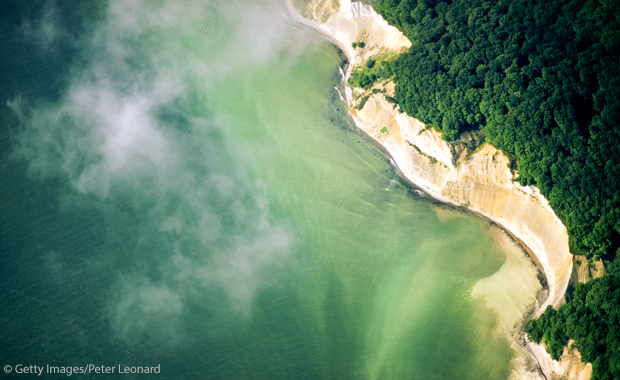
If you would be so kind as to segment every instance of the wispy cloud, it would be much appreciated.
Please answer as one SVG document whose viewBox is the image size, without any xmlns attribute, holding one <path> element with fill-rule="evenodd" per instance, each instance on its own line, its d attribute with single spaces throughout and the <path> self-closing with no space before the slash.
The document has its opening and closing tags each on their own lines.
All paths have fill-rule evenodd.
<svg viewBox="0 0 620 380">
<path fill-rule="evenodd" d="M 106 210 L 110 226 L 128 210 L 143 215 L 138 225 L 132 226 L 135 240 L 127 252 L 105 254 L 125 256 L 130 262 L 119 277 L 117 289 L 111 290 L 108 318 L 115 331 L 129 342 L 148 336 L 159 326 L 164 326 L 165 343 L 181 342 L 184 335 L 180 322 L 186 312 L 185 302 L 210 302 L 226 312 L 249 318 L 256 294 L 273 283 L 272 271 L 291 260 L 293 240 L 289 230 L 271 219 L 264 191 L 245 170 L 241 147 L 229 122 L 235 118 L 210 106 L 210 81 L 240 69 L 248 70 L 271 59 L 288 44 L 300 42 L 285 38 L 286 20 L 275 9 L 284 8 L 276 0 L 263 2 L 169 1 L 116 0 L 110 2 L 106 19 L 80 46 L 88 60 L 74 65 L 65 93 L 58 103 L 29 106 L 27 100 L 16 99 L 8 103 L 23 121 L 14 158 L 28 161 L 30 173 L 42 179 L 59 178 L 69 184 L 71 196 L 96 199 L 94 206 Z M 51 46 L 57 38 L 63 38 L 55 9 L 51 7 L 39 23 L 25 23 L 23 28 L 25 37 L 39 36 L 42 46 Z M 192 100 L 197 95 L 205 100 L 197 106 Z M 152 261 L 148 264 L 142 263 L 145 257 Z"/>
<path fill-rule="evenodd" d="M 66 39 L 70 39 L 70 37 L 64 28 L 60 24 L 60 15 L 54 1 L 48 0 L 45 4 L 37 18 L 23 20 L 19 30 L 22 35 L 24 40 L 38 46 L 44 50 L 48 51 L 53 50 L 57 47 L 60 40 Z"/>
</svg>

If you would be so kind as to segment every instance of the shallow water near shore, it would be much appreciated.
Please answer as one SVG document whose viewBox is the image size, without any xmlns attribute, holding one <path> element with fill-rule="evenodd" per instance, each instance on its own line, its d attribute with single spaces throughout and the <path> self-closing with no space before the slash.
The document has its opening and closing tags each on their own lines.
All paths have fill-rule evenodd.
<svg viewBox="0 0 620 380">
<path fill-rule="evenodd" d="M 312 30 L 294 22 L 280 1 L 200 2 L 113 2 L 94 7 L 15 6 L 3 16 L 2 28 L 13 37 L 4 42 L 3 70 L 11 79 L 2 82 L 2 138 L 0 303 L 3 327 L 0 333 L 2 364 L 73 366 L 161 366 L 157 378 L 172 379 L 501 379 L 510 377 L 516 352 L 509 338 L 540 289 L 536 268 L 517 245 L 495 226 L 480 218 L 437 204 L 418 194 L 400 178 L 386 157 L 355 128 L 340 97 L 342 54 Z"/>
</svg>

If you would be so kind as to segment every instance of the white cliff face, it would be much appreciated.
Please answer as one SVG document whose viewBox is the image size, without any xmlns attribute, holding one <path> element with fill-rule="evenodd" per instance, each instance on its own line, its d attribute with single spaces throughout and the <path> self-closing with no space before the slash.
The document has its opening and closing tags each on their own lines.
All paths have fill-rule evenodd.
<svg viewBox="0 0 620 380">
<path fill-rule="evenodd" d="M 384 52 L 393 52 L 397 53 L 404 52 L 411 46 L 411 42 L 394 27 L 389 25 L 381 16 L 376 13 L 372 7 L 361 3 L 348 0 L 333 1 L 325 0 L 311 0 L 306 2 L 304 10 L 294 9 L 288 0 L 287 3 L 294 17 L 299 20 L 299 11 L 306 17 L 300 21 L 317 29 L 325 35 L 336 42 L 339 47 L 343 50 L 349 59 L 351 68 L 358 65 L 371 57 Z M 353 42 L 365 42 L 365 48 L 352 48 Z"/>
<path fill-rule="evenodd" d="M 571 276 L 572 261 L 568 246 L 568 236 L 565 228 L 535 187 L 524 187 L 513 181 L 513 176 L 508 167 L 509 159 L 500 151 L 486 143 L 468 158 L 465 143 L 449 144 L 441 139 L 439 133 L 431 129 L 425 131 L 422 123 L 394 109 L 382 94 L 375 94 L 366 103 L 362 110 L 351 110 L 357 125 L 386 148 L 403 174 L 412 182 L 424 189 L 432 196 L 443 201 L 467 208 L 496 222 L 524 244 L 535 261 L 545 274 L 549 288 L 549 294 L 544 304 L 539 307 L 538 313 L 542 313 L 548 305 L 559 307 L 564 300 L 563 296 Z"/>
<path fill-rule="evenodd" d="M 558 308 L 564 301 L 564 294 L 571 277 L 572 264 L 566 229 L 537 188 L 519 186 L 509 168 L 509 158 L 489 144 L 478 145 L 482 136 L 478 133 L 465 133 L 457 142 L 449 143 L 442 140 L 439 132 L 428 128 L 418 120 L 400 112 L 380 93 L 370 95 L 362 109 L 358 110 L 353 107 L 352 89 L 347 88 L 347 100 L 350 112 L 357 126 L 382 145 L 391 156 L 395 164 L 406 178 L 436 199 L 466 208 L 498 223 L 522 244 L 545 275 L 548 286 L 548 297 L 534 312 L 536 316 L 541 314 L 548 305 Z M 406 51 L 412 44 L 395 28 L 390 26 L 369 6 L 347 0 L 341 0 L 340 4 L 327 0 L 310 0 L 302 12 L 308 19 L 299 20 L 312 26 L 336 43 L 347 55 L 351 64 L 346 75 L 347 79 L 353 67 L 380 53 Z M 592 374 L 581 361 L 577 351 L 568 352 L 560 362 L 553 361 L 541 346 L 530 343 L 527 348 L 539 363 L 547 378 L 588 380 Z M 364 49 L 353 49 L 351 43 L 363 40 L 367 44 Z M 293 15 L 300 19 L 295 10 L 289 6 Z"/>
<path fill-rule="evenodd" d="M 416 119 L 410 117 L 404 113 L 395 112 L 394 116 L 400 128 L 404 139 L 409 143 L 414 145 L 425 154 L 433 157 L 451 170 L 455 170 L 453 159 L 453 150 L 454 148 L 441 139 L 441 134 L 433 129 L 426 127 L 423 123 Z"/>
<path fill-rule="evenodd" d="M 545 348 L 542 344 L 536 344 L 532 342 L 528 343 L 528 348 L 536 359 L 542 371 L 545 375 L 547 379 L 560 380 L 590 380 L 592 375 L 592 364 L 588 363 L 582 363 L 580 353 L 576 350 L 570 350 L 568 349 L 574 340 L 570 340 L 559 361 L 552 360 Z"/>
</svg>

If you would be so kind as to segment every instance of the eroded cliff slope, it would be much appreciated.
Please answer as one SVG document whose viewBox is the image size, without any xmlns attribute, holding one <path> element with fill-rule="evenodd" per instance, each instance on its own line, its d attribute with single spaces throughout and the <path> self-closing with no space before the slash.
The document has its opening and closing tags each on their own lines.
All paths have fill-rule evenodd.
<svg viewBox="0 0 620 380">
<path fill-rule="evenodd" d="M 463 207 L 485 216 L 501 225 L 523 243 L 546 276 L 549 288 L 549 294 L 544 304 L 539 307 L 540 312 L 549 304 L 556 307 L 562 304 L 563 296 L 571 276 L 572 264 L 566 229 L 534 186 L 522 187 L 515 180 L 515 173 L 510 170 L 508 157 L 487 143 L 481 143 L 481 134 L 474 132 L 466 133 L 456 142 L 448 143 L 441 139 L 440 133 L 398 110 L 385 98 L 394 84 L 385 82 L 375 86 L 380 92 L 366 91 L 359 89 L 347 89 L 347 98 L 351 114 L 359 127 L 387 150 L 405 177 L 437 199 Z M 309 18 L 303 21 L 317 29 L 336 42 L 347 55 L 350 61 L 347 77 L 356 66 L 381 53 L 389 52 L 400 53 L 411 47 L 410 41 L 395 28 L 389 25 L 370 6 L 346 0 L 334 2 L 327 0 L 312 0 L 305 3 L 305 8 L 297 11 Z M 365 41 L 364 49 L 350 47 L 354 41 Z M 365 96 L 369 97 L 359 110 L 359 102 Z"/>
<path fill-rule="evenodd" d="M 450 143 L 442 140 L 440 133 L 398 110 L 386 97 L 392 94 L 394 84 L 386 80 L 367 90 L 346 88 L 346 96 L 350 112 L 358 127 L 384 147 L 404 176 L 436 199 L 463 207 L 495 221 L 522 243 L 546 277 L 548 289 L 544 302 L 536 307 L 535 314 L 541 314 L 548 305 L 558 308 L 564 301 L 564 293 L 571 278 L 572 264 L 567 231 L 536 187 L 522 187 L 515 181 L 517 173 L 511 170 L 508 157 L 484 141 L 481 132 L 464 133 L 458 141 Z M 295 10 L 289 2 L 291 13 L 299 20 L 317 29 L 337 44 L 348 57 L 350 62 L 346 76 L 369 59 L 382 54 L 404 52 L 412 43 L 395 28 L 389 25 L 370 6 L 347 0 L 297 1 Z M 529 343 L 529 348 L 548 379 L 589 379 L 592 367 L 580 362 L 578 353 L 566 353 L 564 361 L 554 362 L 539 344 Z M 359 41 L 365 42 L 364 48 L 353 48 L 352 43 Z"/>
</svg>

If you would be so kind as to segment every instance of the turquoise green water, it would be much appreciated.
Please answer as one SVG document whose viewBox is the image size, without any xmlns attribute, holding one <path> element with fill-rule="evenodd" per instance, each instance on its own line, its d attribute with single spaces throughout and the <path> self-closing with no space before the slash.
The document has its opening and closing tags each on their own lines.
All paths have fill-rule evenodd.
<svg viewBox="0 0 620 380">
<path fill-rule="evenodd" d="M 41 62 L 2 63 L 18 78 L 33 75 L 41 86 L 18 80 L 3 85 L 2 93 L 9 102 L 3 111 L 1 227 L 2 231 L 2 364 L 144 366 L 161 364 L 160 378 L 186 379 L 500 379 L 509 377 L 515 355 L 508 338 L 509 331 L 539 289 L 534 266 L 512 242 L 484 220 L 433 204 L 416 193 L 395 172 L 386 157 L 353 128 L 339 95 L 341 55 L 326 39 L 288 19 L 284 5 L 277 1 L 247 1 L 222 5 L 215 2 L 143 2 L 113 1 L 95 9 L 54 10 L 18 8 L 2 25 L 22 25 L 10 46 L 13 56 L 34 56 L 50 65 L 34 70 Z M 94 17 L 80 37 L 72 36 L 72 27 Z M 30 30 L 23 26 L 23 14 L 31 16 Z"/>
</svg>

